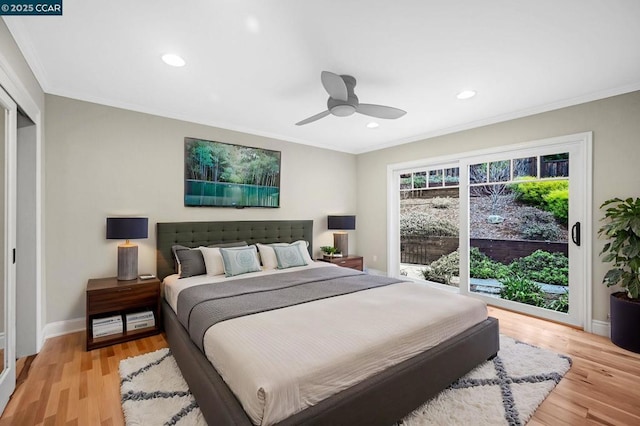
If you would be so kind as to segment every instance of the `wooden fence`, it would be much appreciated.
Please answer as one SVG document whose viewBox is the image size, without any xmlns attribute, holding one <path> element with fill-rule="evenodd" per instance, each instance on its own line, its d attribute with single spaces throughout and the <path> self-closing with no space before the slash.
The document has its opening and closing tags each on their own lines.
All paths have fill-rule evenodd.
<svg viewBox="0 0 640 426">
<path fill-rule="evenodd" d="M 424 237 L 420 236 L 404 237 L 401 237 L 401 263 L 405 263 L 426 265 L 436 260 L 442 256 L 450 253 L 456 250 L 459 244 L 459 239 L 456 237 Z"/>
<path fill-rule="evenodd" d="M 538 250 L 568 255 L 568 244 L 564 242 L 551 242 L 541 241 L 519 240 L 477 239 L 470 239 L 470 247 L 477 247 L 480 251 L 496 261 L 506 264 L 517 258 L 525 257 Z M 414 236 L 410 237 L 401 237 L 401 263 L 426 265 L 449 253 L 455 251 L 458 247 L 459 241 L 457 237 L 423 237 Z"/>
</svg>

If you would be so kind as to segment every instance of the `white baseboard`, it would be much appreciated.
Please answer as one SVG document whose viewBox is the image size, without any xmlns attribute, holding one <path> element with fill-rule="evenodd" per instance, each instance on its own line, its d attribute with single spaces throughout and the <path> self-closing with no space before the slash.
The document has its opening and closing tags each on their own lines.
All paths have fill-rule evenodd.
<svg viewBox="0 0 640 426">
<path fill-rule="evenodd" d="M 74 319 L 49 323 L 46 325 L 42 333 L 44 341 L 50 338 L 85 330 L 85 318 L 77 318 Z M 610 323 L 607 321 L 592 320 L 592 333 L 600 336 L 610 337 Z M 372 275 L 385 275 L 384 271 L 380 271 L 373 269 L 369 269 L 368 272 Z M 4 348 L 4 333 L 0 333 L 0 348 Z"/>
<path fill-rule="evenodd" d="M 0 349 L 5 349 L 5 334 L 6 333 L 2 332 L 0 334 Z"/>
<path fill-rule="evenodd" d="M 85 328 L 85 317 L 68 320 L 55 322 L 46 324 L 42 333 L 44 342 L 45 341 L 50 338 L 84 330 Z"/>
<path fill-rule="evenodd" d="M 610 337 L 610 323 L 607 321 L 592 320 L 592 328 L 591 330 L 593 334 L 602 335 L 600 336 Z"/>
</svg>

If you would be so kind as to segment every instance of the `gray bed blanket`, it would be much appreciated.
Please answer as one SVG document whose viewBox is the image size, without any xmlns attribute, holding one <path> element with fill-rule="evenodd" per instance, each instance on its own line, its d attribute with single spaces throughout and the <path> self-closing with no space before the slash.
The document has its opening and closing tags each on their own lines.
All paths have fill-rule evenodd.
<svg viewBox="0 0 640 426">
<path fill-rule="evenodd" d="M 204 336 L 208 328 L 219 322 L 238 317 L 285 307 L 401 282 L 400 280 L 381 276 L 372 276 L 356 270 L 340 267 L 314 268 L 279 274 L 266 274 L 262 276 L 211 284 L 197 285 L 181 291 L 178 297 L 177 308 L 178 319 L 188 331 L 192 340 L 202 351 Z"/>
</svg>

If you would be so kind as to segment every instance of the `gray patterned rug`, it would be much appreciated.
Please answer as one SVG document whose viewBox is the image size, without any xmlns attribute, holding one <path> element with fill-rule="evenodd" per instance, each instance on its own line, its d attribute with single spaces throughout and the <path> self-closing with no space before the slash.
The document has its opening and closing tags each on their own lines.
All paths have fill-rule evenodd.
<svg viewBox="0 0 640 426">
<path fill-rule="evenodd" d="M 501 348 L 497 357 L 482 364 L 402 420 L 399 426 L 438 425 L 523 425 L 529 420 L 537 408 L 569 369 L 571 364 L 570 358 L 501 336 Z M 120 364 L 122 405 L 127 426 L 141 425 L 148 426 L 159 425 L 202 426 L 206 424 L 169 350 L 163 349 L 151 353 L 123 360 Z"/>
</svg>

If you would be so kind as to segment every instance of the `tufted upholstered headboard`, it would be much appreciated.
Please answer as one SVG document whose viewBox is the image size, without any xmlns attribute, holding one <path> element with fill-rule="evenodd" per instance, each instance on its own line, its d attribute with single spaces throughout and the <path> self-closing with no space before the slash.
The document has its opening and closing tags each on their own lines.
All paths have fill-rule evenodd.
<svg viewBox="0 0 640 426">
<path fill-rule="evenodd" d="M 313 220 L 301 220 L 297 221 L 229 221 L 207 222 L 180 222 L 156 223 L 156 243 L 157 275 L 160 280 L 171 274 L 175 273 L 175 267 L 171 247 L 176 244 L 191 247 L 206 246 L 212 244 L 245 241 L 249 244 L 283 242 L 293 242 L 299 240 L 305 240 L 309 242 L 308 250 L 313 256 Z"/>
</svg>

